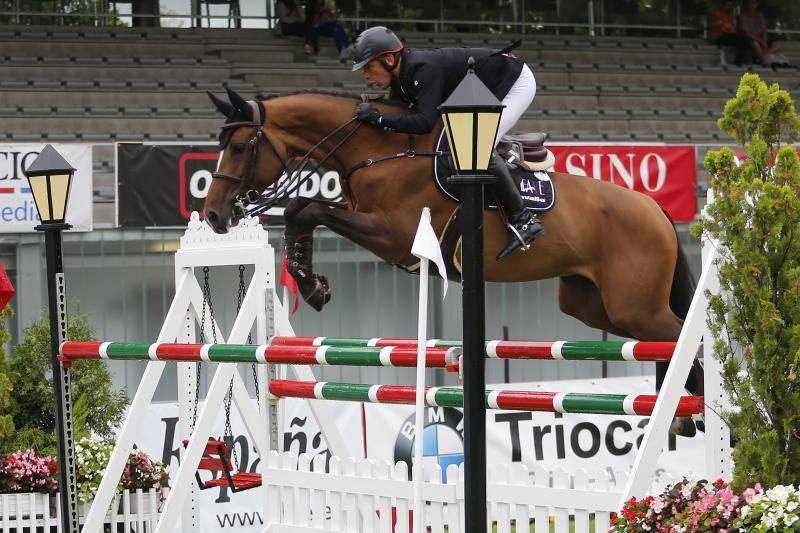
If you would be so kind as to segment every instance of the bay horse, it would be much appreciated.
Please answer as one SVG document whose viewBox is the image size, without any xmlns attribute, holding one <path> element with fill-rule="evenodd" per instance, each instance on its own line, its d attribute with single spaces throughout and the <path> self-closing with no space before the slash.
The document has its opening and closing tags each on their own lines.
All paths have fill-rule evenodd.
<svg viewBox="0 0 800 533">
<path fill-rule="evenodd" d="M 331 296 L 326 278 L 312 272 L 312 230 L 321 225 L 367 249 L 390 264 L 410 267 L 419 261 L 410 252 L 422 208 L 430 207 L 433 228 L 439 236 L 457 205 L 438 190 L 434 182 L 431 156 L 402 157 L 412 147 L 429 155 L 435 148 L 437 133 L 411 136 L 387 132 L 353 122 L 359 95 L 306 90 L 248 102 L 228 88 L 230 104 L 210 95 L 217 108 L 229 118 L 220 137 L 224 148 L 205 201 L 205 220 L 216 232 L 225 232 L 238 217 L 233 208 L 237 198 L 253 188 L 260 192 L 276 182 L 286 169 L 286 161 L 309 154 L 339 172 L 345 202 L 338 204 L 297 197 L 284 210 L 289 267 L 305 300 L 319 311 Z M 498 263 L 494 257 L 506 241 L 506 227 L 496 211 L 486 211 L 484 227 L 485 247 L 484 269 L 486 281 L 511 283 L 559 277 L 559 309 L 591 327 L 624 337 L 648 341 L 677 341 L 694 291 L 694 282 L 671 220 L 653 199 L 641 193 L 595 179 L 561 173 L 549 173 L 559 198 L 553 210 L 539 215 L 547 234 L 536 240 L 531 249 Z M 372 102 L 382 113 L 403 112 L 395 103 Z M 447 272 L 451 279 L 458 279 L 458 272 Z M 668 364 L 662 363 L 658 373 L 662 374 Z"/>
</svg>

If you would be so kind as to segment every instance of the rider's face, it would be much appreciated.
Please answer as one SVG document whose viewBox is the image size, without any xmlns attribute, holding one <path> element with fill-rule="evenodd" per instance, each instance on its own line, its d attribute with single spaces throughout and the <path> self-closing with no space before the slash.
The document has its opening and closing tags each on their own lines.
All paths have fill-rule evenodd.
<svg viewBox="0 0 800 533">
<path fill-rule="evenodd" d="M 383 66 L 378 59 L 372 59 L 362 70 L 362 75 L 365 81 L 371 86 L 376 89 L 385 90 L 390 87 L 392 79 L 392 73 Z M 388 60 L 392 61 L 394 57 L 389 57 Z"/>
</svg>

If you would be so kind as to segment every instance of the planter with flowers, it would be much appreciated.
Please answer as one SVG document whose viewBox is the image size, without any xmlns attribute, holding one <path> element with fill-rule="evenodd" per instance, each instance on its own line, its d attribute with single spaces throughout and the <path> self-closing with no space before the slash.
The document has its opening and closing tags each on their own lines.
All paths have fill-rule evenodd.
<svg viewBox="0 0 800 533">
<path fill-rule="evenodd" d="M 58 464 L 54 457 L 46 456 L 38 456 L 33 449 L 18 451 L 4 458 L 0 468 L 0 497 L 5 501 L 0 501 L 0 518 L 3 518 L 4 508 L 8 509 L 8 518 L 34 518 L 38 516 L 55 516 L 55 510 L 56 500 L 53 496 L 57 491 Z"/>
<path fill-rule="evenodd" d="M 120 494 L 118 513 L 125 513 L 125 501 L 129 502 L 128 513 L 146 512 L 151 509 L 158 509 L 163 498 L 163 490 L 169 477 L 162 463 L 152 461 L 145 452 L 135 451 L 130 454 L 117 489 Z M 77 460 L 77 474 L 79 498 L 83 504 L 89 503 L 93 500 L 106 469 L 113 447 L 112 443 L 84 438 L 76 446 Z M 141 503 L 137 494 L 141 490 Z"/>
<path fill-rule="evenodd" d="M 136 492 L 136 497 L 130 497 L 130 513 L 145 512 L 150 509 L 157 509 L 165 498 L 164 490 L 169 478 L 167 470 L 161 462 L 152 461 L 145 452 L 135 451 L 130 454 L 124 469 L 120 483 L 124 494 Z M 124 498 L 120 503 L 122 512 L 124 506 Z M 139 494 L 140 489 L 142 491 L 141 500 Z"/>
</svg>

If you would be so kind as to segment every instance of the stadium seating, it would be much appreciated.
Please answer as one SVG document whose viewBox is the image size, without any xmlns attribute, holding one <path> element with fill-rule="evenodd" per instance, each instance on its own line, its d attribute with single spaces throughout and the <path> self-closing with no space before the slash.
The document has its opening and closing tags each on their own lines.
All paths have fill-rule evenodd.
<svg viewBox="0 0 800 533">
<path fill-rule="evenodd" d="M 221 91 L 223 82 L 246 94 L 279 92 L 301 87 L 339 88 L 350 91 L 365 89 L 362 81 L 337 60 L 330 44 L 315 61 L 304 57 L 297 40 L 273 37 L 269 31 L 213 29 L 209 30 L 68 28 L 7 27 L 0 30 L 0 63 L 5 74 L 0 82 L 0 116 L 6 126 L 0 136 L 9 139 L 32 138 L 42 134 L 31 117 L 48 117 L 48 135 L 76 139 L 209 139 L 213 138 L 218 122 L 207 102 L 205 90 Z M 520 128 L 549 130 L 554 140 L 652 139 L 714 140 L 717 133 L 715 121 L 745 69 L 719 66 L 718 49 L 696 40 L 533 36 L 524 37 L 518 53 L 533 66 L 539 87 L 535 103 L 523 119 Z M 406 36 L 408 46 L 504 46 L 513 37 L 491 34 L 411 33 Z M 800 89 L 796 69 L 775 70 L 755 68 L 767 81 L 777 81 L 795 95 Z M 788 47 L 788 56 L 799 60 L 797 48 Z"/>
</svg>

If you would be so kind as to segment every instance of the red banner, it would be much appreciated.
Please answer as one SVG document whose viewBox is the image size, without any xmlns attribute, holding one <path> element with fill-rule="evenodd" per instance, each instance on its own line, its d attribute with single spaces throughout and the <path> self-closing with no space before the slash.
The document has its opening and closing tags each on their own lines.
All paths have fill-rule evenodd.
<svg viewBox="0 0 800 533">
<path fill-rule="evenodd" d="M 691 146 L 607 145 L 547 145 L 556 157 L 555 171 L 593 177 L 641 192 L 655 199 L 669 214 L 675 222 L 689 222 L 695 219 L 696 211 L 696 159 L 695 148 Z"/>
</svg>

